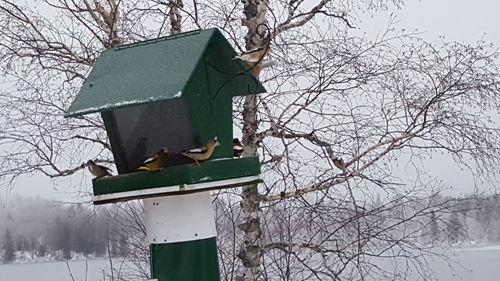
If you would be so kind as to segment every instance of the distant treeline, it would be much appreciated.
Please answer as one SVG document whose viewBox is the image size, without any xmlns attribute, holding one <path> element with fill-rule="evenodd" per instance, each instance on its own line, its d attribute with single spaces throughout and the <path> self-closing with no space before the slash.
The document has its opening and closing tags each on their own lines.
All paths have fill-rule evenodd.
<svg viewBox="0 0 500 281">
<path fill-rule="evenodd" d="M 94 256 L 98 257 L 107 255 L 116 256 L 124 256 L 128 254 L 127 236 L 121 232 L 119 223 L 114 219 L 119 211 L 115 206 L 97 207 L 90 205 L 65 204 L 58 202 L 52 202 L 41 198 L 31 199 L 17 197 L 6 200 L 1 198 L 0 219 L 0 246 L 1 260 L 5 263 L 13 261 L 16 253 L 28 253 L 32 256 L 43 257 L 48 255 L 60 257 L 62 259 L 72 259 L 72 253 L 78 253 L 88 256 Z"/>
<path fill-rule="evenodd" d="M 483 197 L 455 198 L 445 197 L 441 199 L 453 202 L 452 206 L 448 212 L 437 212 L 431 214 L 425 236 L 432 242 L 439 244 L 443 243 L 452 244 L 466 242 L 464 243 L 487 244 L 500 244 L 500 195 L 493 195 L 489 196 Z"/>
<path fill-rule="evenodd" d="M 140 205 L 136 205 L 133 213 L 119 208 L 119 204 L 102 207 L 96 207 L 90 204 L 79 205 L 48 201 L 44 199 L 9 198 L 7 202 L 2 198 L 0 212 L 0 260 L 5 263 L 13 260 L 18 256 L 28 253 L 32 256 L 43 257 L 48 255 L 62 259 L 70 259 L 73 252 L 88 256 L 126 256 L 130 253 L 147 256 L 147 245 L 143 248 L 145 231 L 140 223 L 143 219 Z M 436 206 L 431 208 L 423 208 L 426 214 L 402 226 L 404 231 L 411 231 L 414 235 L 415 242 L 428 245 L 437 245 L 463 243 L 479 244 L 500 243 L 500 196 L 492 195 L 484 197 L 466 196 L 461 198 L 434 196 L 431 203 L 427 199 L 410 201 L 395 208 L 389 208 L 379 213 L 386 219 L 377 222 L 391 224 L 391 218 L 408 217 L 412 216 L 413 209 L 418 210 L 423 209 L 416 205 Z M 372 206 L 367 205 L 365 211 L 370 213 L 372 209 L 385 209 L 384 200 L 376 199 Z M 218 220 L 218 229 L 232 229 L 235 225 L 230 221 Z M 128 216 L 131 220 L 119 220 Z M 238 208 L 231 211 L 237 213 Z M 222 234 L 219 239 L 224 239 Z"/>
</svg>

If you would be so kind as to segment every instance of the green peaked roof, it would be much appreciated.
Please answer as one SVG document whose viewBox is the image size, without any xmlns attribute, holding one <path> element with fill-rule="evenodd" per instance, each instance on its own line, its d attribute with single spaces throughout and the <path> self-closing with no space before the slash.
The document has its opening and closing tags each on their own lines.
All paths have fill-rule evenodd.
<svg viewBox="0 0 500 281">
<path fill-rule="evenodd" d="M 209 29 L 188 32 L 166 37 L 125 45 L 104 51 L 99 58 L 75 99 L 66 113 L 66 117 L 83 115 L 91 113 L 107 111 L 127 106 L 166 100 L 183 96 L 184 90 L 203 55 L 213 39 L 223 44 L 223 49 L 232 52 L 232 58 L 236 53 L 218 29 Z M 242 62 L 238 60 L 229 60 L 229 64 L 239 64 L 237 68 L 244 69 Z M 257 81 L 259 92 L 263 92 L 263 86 Z"/>
</svg>

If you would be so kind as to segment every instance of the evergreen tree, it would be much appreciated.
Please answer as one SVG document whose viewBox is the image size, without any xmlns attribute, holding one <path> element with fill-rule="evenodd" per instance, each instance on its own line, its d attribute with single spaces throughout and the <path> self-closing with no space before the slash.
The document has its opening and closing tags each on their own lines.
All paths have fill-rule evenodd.
<svg viewBox="0 0 500 281">
<path fill-rule="evenodd" d="M 37 240 L 36 236 L 32 235 L 31 237 L 30 235 L 29 246 L 29 251 L 33 254 L 35 254 L 37 252 L 38 246 Z"/>
<path fill-rule="evenodd" d="M 463 237 L 463 226 L 459 218 L 458 212 L 453 212 L 450 216 L 450 217 L 447 224 L 447 233 L 448 241 L 453 244 L 459 242 Z"/>
<path fill-rule="evenodd" d="M 480 231 L 484 237 L 480 237 L 483 238 L 487 238 L 487 233 L 488 233 L 492 223 L 492 217 L 491 219 L 492 213 L 492 208 L 490 202 L 489 204 L 489 200 L 485 200 L 481 205 L 479 210 L 478 210 L 476 214 L 476 218 L 479 223 L 480 227 Z"/>
<path fill-rule="evenodd" d="M 93 253 L 93 238 L 95 230 L 94 224 L 92 220 L 91 221 L 92 215 L 88 211 L 88 210 L 79 205 L 80 206 L 74 207 L 75 217 L 72 222 L 71 228 L 72 248 L 75 251 L 87 255 Z"/>
<path fill-rule="evenodd" d="M 22 235 L 21 235 L 17 237 L 16 247 L 16 251 L 28 251 L 29 249 L 29 241 Z"/>
<path fill-rule="evenodd" d="M 53 228 L 52 245 L 53 250 L 61 250 L 63 253 L 63 259 L 71 259 L 71 237 L 69 225 L 67 221 L 61 219 L 58 215 Z"/>
<path fill-rule="evenodd" d="M 469 226 L 467 222 L 467 212 L 469 211 L 465 210 L 467 211 L 463 211 L 460 213 L 461 221 L 463 227 L 462 232 L 463 236 L 467 238 L 468 240 L 470 237 L 469 230 Z"/>
<path fill-rule="evenodd" d="M 4 243 L 3 248 L 4 252 L 3 257 L 3 262 L 4 264 L 12 262 L 15 258 L 14 247 L 14 245 L 9 229 L 7 229 L 3 239 Z"/>
<path fill-rule="evenodd" d="M 107 254 L 108 236 L 108 225 L 110 224 L 106 216 L 102 213 L 96 217 L 93 223 L 95 229 L 92 244 L 93 249 L 95 255 L 99 257 Z"/>
<path fill-rule="evenodd" d="M 439 239 L 439 228 L 436 215 L 434 211 L 432 213 L 431 211 L 430 224 L 430 231 L 429 236 L 430 234 L 430 240 L 432 245 L 436 245 L 438 243 Z"/>
<path fill-rule="evenodd" d="M 128 244 L 127 237 L 123 232 L 122 234 L 121 232 L 120 237 L 118 244 L 119 250 L 119 254 L 121 257 L 125 257 L 129 255 L 129 248 Z"/>
<path fill-rule="evenodd" d="M 110 248 L 109 250 L 112 257 L 118 257 L 120 253 L 119 252 L 118 237 L 118 233 L 115 227 L 113 227 L 108 233 L 108 247 Z"/>
<path fill-rule="evenodd" d="M 495 196 L 495 200 L 492 200 L 492 206 L 490 228 L 488 229 L 487 238 L 489 242 L 494 243 L 500 243 L 500 219 L 499 221 L 500 215 L 500 200 L 497 200 Z"/>
<path fill-rule="evenodd" d="M 42 257 L 46 255 L 47 253 L 47 248 L 46 244 L 42 242 L 42 243 L 39 244 L 37 248 L 37 256 Z"/>
<path fill-rule="evenodd" d="M 65 242 L 62 244 L 63 258 L 67 260 L 71 259 L 72 255 L 71 254 L 71 246 L 70 233 L 69 229 L 65 227 L 62 234 L 62 237 Z"/>
<path fill-rule="evenodd" d="M 105 230 L 103 231 L 99 231 L 97 230 L 94 234 L 93 247 L 94 253 L 96 256 L 101 257 L 105 255 L 107 251 L 107 235 Z"/>
</svg>

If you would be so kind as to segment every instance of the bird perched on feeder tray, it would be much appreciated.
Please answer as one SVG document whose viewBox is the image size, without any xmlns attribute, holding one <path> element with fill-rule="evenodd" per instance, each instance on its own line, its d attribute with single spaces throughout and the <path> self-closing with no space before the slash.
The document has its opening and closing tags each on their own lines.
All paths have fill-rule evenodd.
<svg viewBox="0 0 500 281">
<path fill-rule="evenodd" d="M 269 49 L 267 46 L 266 47 L 256 48 L 243 53 L 240 55 L 235 56 L 233 59 L 239 59 L 246 62 L 246 64 L 250 67 L 252 72 L 255 76 L 259 76 L 261 69 L 272 65 L 272 61 L 271 61 L 264 59 L 264 57 L 267 53 Z"/>
<path fill-rule="evenodd" d="M 158 170 L 165 167 L 167 163 L 166 164 L 166 160 L 168 152 L 168 148 L 166 147 L 162 147 L 157 153 L 145 159 L 141 166 L 136 169 L 139 170 L 156 171 Z"/>
<path fill-rule="evenodd" d="M 204 161 L 210 158 L 212 155 L 215 148 L 220 145 L 220 143 L 217 139 L 217 137 L 215 137 L 215 138 L 211 140 L 205 145 L 201 147 L 195 148 L 182 152 L 181 154 L 192 159 L 199 165 L 198 161 L 199 162 Z"/>
<path fill-rule="evenodd" d="M 89 160 L 86 164 L 91 174 L 95 176 L 96 178 L 100 178 L 106 176 L 111 176 L 110 169 L 104 166 L 96 164 L 93 160 Z"/>
<path fill-rule="evenodd" d="M 240 141 L 238 138 L 234 138 L 233 141 L 233 157 L 239 158 L 240 157 L 241 157 L 244 151 L 244 146 Z"/>
</svg>

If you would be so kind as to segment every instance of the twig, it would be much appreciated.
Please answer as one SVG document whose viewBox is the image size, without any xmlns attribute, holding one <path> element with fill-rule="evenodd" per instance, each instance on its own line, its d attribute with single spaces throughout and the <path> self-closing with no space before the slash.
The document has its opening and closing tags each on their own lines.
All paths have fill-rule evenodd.
<svg viewBox="0 0 500 281">
<path fill-rule="evenodd" d="M 67 261 L 65 262 L 67 267 L 72 281 L 76 281 L 75 280 L 70 267 L 69 264 L 69 262 Z"/>
</svg>

